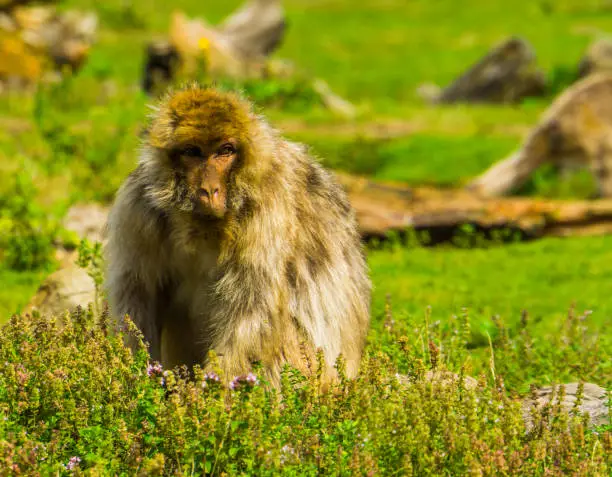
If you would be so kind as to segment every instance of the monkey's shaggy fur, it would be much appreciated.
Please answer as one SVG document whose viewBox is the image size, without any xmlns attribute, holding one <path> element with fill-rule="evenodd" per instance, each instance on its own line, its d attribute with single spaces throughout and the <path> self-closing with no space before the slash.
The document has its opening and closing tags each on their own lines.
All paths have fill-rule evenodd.
<svg viewBox="0 0 612 477">
<path fill-rule="evenodd" d="M 262 117 L 255 115 L 250 104 L 235 95 L 195 85 L 167 96 L 154 112 L 137 168 L 120 188 L 109 219 L 106 252 L 108 267 L 107 284 L 112 310 L 119 317 L 129 314 L 150 344 L 151 356 L 166 365 L 206 363 L 209 349 L 217 352 L 226 381 L 249 370 L 253 362 L 259 361 L 272 385 L 279 385 L 280 372 L 285 362 L 309 373 L 305 358 L 321 348 L 328 364 L 327 378 L 335 377 L 334 363 L 341 352 L 346 360 L 348 376 L 356 375 L 369 324 L 370 285 L 354 214 L 340 185 L 301 146 L 283 139 Z M 238 141 L 238 158 L 228 178 L 227 212 L 221 220 L 194 215 L 194 193 L 184 181 L 184 173 L 173 159 L 173 151 L 187 143 L 207 144 L 230 137 Z"/>
</svg>

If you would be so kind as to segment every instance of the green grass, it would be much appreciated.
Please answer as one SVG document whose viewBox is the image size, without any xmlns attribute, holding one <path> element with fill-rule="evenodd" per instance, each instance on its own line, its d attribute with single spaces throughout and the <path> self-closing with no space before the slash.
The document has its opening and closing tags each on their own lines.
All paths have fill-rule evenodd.
<svg viewBox="0 0 612 477">
<path fill-rule="evenodd" d="M 612 29 L 612 11 L 599 2 L 517 2 L 510 8 L 501 2 L 470 1 L 459 6 L 452 2 L 361 1 L 357 3 L 335 0 L 316 2 L 290 0 L 285 2 L 289 24 L 287 36 L 277 56 L 289 59 L 310 74 L 325 78 L 334 89 L 357 105 L 362 113 L 356 122 L 373 124 L 388 119 L 404 123 L 419 136 L 399 139 L 387 155 L 397 155 L 380 173 L 382 178 L 448 184 L 464 181 L 518 145 L 522 136 L 548 103 L 548 99 L 530 100 L 520 106 L 488 107 L 451 107 L 435 108 L 423 106 L 413 92 L 420 83 L 430 81 L 443 85 L 448 83 L 496 42 L 510 34 L 524 35 L 534 46 L 541 62 L 556 90 L 568 83 L 586 46 L 598 30 Z M 241 3 L 236 0 L 202 5 L 194 0 L 152 6 L 143 1 L 122 2 L 115 0 L 105 3 L 72 0 L 64 3 L 65 7 L 96 8 L 101 17 L 101 30 L 99 40 L 69 96 L 73 98 L 63 120 L 92 136 L 102 129 L 100 124 L 116 122 L 125 116 L 134 124 L 144 116 L 143 99 L 135 90 L 141 75 L 144 46 L 153 34 L 162 34 L 167 31 L 170 13 L 177 7 L 192 15 L 203 15 L 215 23 Z M 28 128 L 35 110 L 31 102 L 17 98 L 12 101 L 0 100 L 0 116 L 27 129 L 0 137 L 0 170 L 10 169 L 14 163 L 35 157 L 43 159 L 52 154 L 41 140 L 39 130 Z M 266 111 L 281 128 L 298 120 L 303 122 L 301 131 L 294 135 L 318 146 L 322 144 L 318 133 L 328 125 L 340 123 L 337 117 L 315 110 L 301 114 L 273 111 Z M 131 159 L 117 169 L 115 176 L 122 177 L 133 162 L 134 140 L 126 140 L 117 154 Z M 534 191 L 554 195 L 553 187 Z M 308 131 L 317 123 L 323 126 L 314 134 Z M 75 160 L 86 154 L 76 148 Z M 98 196 L 109 199 L 109 192 L 105 191 Z M 82 185 L 77 183 L 76 194 L 83 191 Z M 88 147 L 100 147 L 94 140 Z M 322 154 L 330 148 L 321 147 Z"/>
<path fill-rule="evenodd" d="M 374 317 L 382 314 L 386 294 L 390 295 L 395 314 L 420 316 L 428 306 L 432 307 L 433 320 L 445 321 L 467 308 L 473 322 L 474 344 L 486 345 L 486 333 L 493 333 L 495 328 L 491 320 L 492 315 L 499 315 L 514 331 L 520 321 L 522 310 L 528 310 L 536 333 L 544 335 L 553 332 L 573 305 L 578 312 L 592 311 L 589 322 L 603 333 L 612 326 L 612 304 L 608 299 L 612 283 L 607 264 L 612 258 L 612 237 L 583 238 L 553 239 L 476 249 L 462 249 L 439 247 L 434 249 L 394 247 L 390 250 L 370 251 L 369 262 L 375 287 L 373 303 Z"/>
<path fill-rule="evenodd" d="M 6 269 L 0 267 L 0 321 L 4 323 L 12 314 L 17 313 L 27 304 L 36 291 L 41 282 L 49 272 L 45 270 L 21 272 Z"/>
<path fill-rule="evenodd" d="M 377 179 L 399 181 L 414 185 L 458 186 L 462 184 L 511 151 L 515 145 L 515 141 L 506 137 L 492 136 L 483 137 L 467 136 L 442 136 L 416 133 L 407 137 L 388 139 L 377 139 L 359 138 L 347 140 L 332 138 L 315 138 L 306 141 L 327 166 L 353 173 L 367 175 Z"/>
</svg>

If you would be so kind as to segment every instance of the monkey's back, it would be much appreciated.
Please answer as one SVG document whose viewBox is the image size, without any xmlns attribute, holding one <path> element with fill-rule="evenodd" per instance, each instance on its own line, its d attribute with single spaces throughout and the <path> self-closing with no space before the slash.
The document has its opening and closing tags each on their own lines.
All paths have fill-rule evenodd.
<svg viewBox="0 0 612 477">
<path fill-rule="evenodd" d="M 371 286 L 354 212 L 346 194 L 333 175 L 323 168 L 309 156 L 304 169 L 304 201 L 298 201 L 297 219 L 303 226 L 300 233 L 296 235 L 293 256 L 288 259 L 288 283 L 293 299 L 290 303 L 291 312 L 295 316 L 315 317 L 310 323 L 306 322 L 315 345 L 326 349 L 326 358 L 333 362 L 339 353 L 343 354 L 349 364 L 349 375 L 355 374 L 369 325 L 370 313 L 369 307 Z"/>
</svg>

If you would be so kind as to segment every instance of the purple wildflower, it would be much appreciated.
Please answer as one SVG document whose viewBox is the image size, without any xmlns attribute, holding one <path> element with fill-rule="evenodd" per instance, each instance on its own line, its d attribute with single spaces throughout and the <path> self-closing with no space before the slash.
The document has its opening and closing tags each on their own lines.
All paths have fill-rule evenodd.
<svg viewBox="0 0 612 477">
<path fill-rule="evenodd" d="M 236 376 L 229 384 L 229 388 L 233 390 L 237 389 L 242 386 L 245 385 L 252 387 L 260 383 L 257 376 L 250 372 L 246 375 Z"/>
<path fill-rule="evenodd" d="M 204 379 L 207 381 L 212 381 L 219 382 L 220 380 L 219 376 L 214 372 L 209 372 L 205 374 Z"/>
<path fill-rule="evenodd" d="M 203 382 L 202 383 L 202 387 L 204 388 L 208 386 L 208 382 L 217 383 L 221 382 L 220 381 L 220 377 L 214 372 L 207 372 L 204 376 Z"/>
<path fill-rule="evenodd" d="M 246 375 L 245 381 L 253 386 L 259 384 L 259 380 L 258 380 L 257 376 L 250 372 Z"/>
<path fill-rule="evenodd" d="M 161 375 L 163 371 L 162 365 L 159 363 L 155 363 L 153 364 L 149 364 L 147 367 L 147 374 L 150 378 L 151 377 L 155 375 Z"/>
<path fill-rule="evenodd" d="M 78 467 L 81 461 L 81 458 L 77 456 L 74 456 L 70 458 L 68 463 L 64 467 L 68 470 L 72 470 L 76 467 Z"/>
</svg>

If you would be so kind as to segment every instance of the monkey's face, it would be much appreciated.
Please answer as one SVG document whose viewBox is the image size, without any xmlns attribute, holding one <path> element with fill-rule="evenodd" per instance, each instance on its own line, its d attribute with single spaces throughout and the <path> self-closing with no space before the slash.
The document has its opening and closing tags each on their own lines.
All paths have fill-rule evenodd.
<svg viewBox="0 0 612 477">
<path fill-rule="evenodd" d="M 221 218 L 225 215 L 227 208 L 229 176 L 237 157 L 237 141 L 233 138 L 228 138 L 211 144 L 198 145 L 194 144 L 185 145 L 176 151 L 175 158 L 183 172 L 190 199 L 194 202 L 193 207 L 194 212 L 199 215 Z"/>
<path fill-rule="evenodd" d="M 153 175 L 161 187 L 156 197 L 168 206 L 179 210 L 192 212 L 195 216 L 221 218 L 225 216 L 230 205 L 237 203 L 238 194 L 235 185 L 235 178 L 245 166 L 245 158 L 253 156 L 248 154 L 250 141 L 250 111 L 248 105 L 232 94 L 219 92 L 211 88 L 192 87 L 171 95 L 160 107 L 152 122 L 149 139 L 150 143 L 160 154 L 153 154 L 153 163 L 157 162 Z"/>
</svg>

